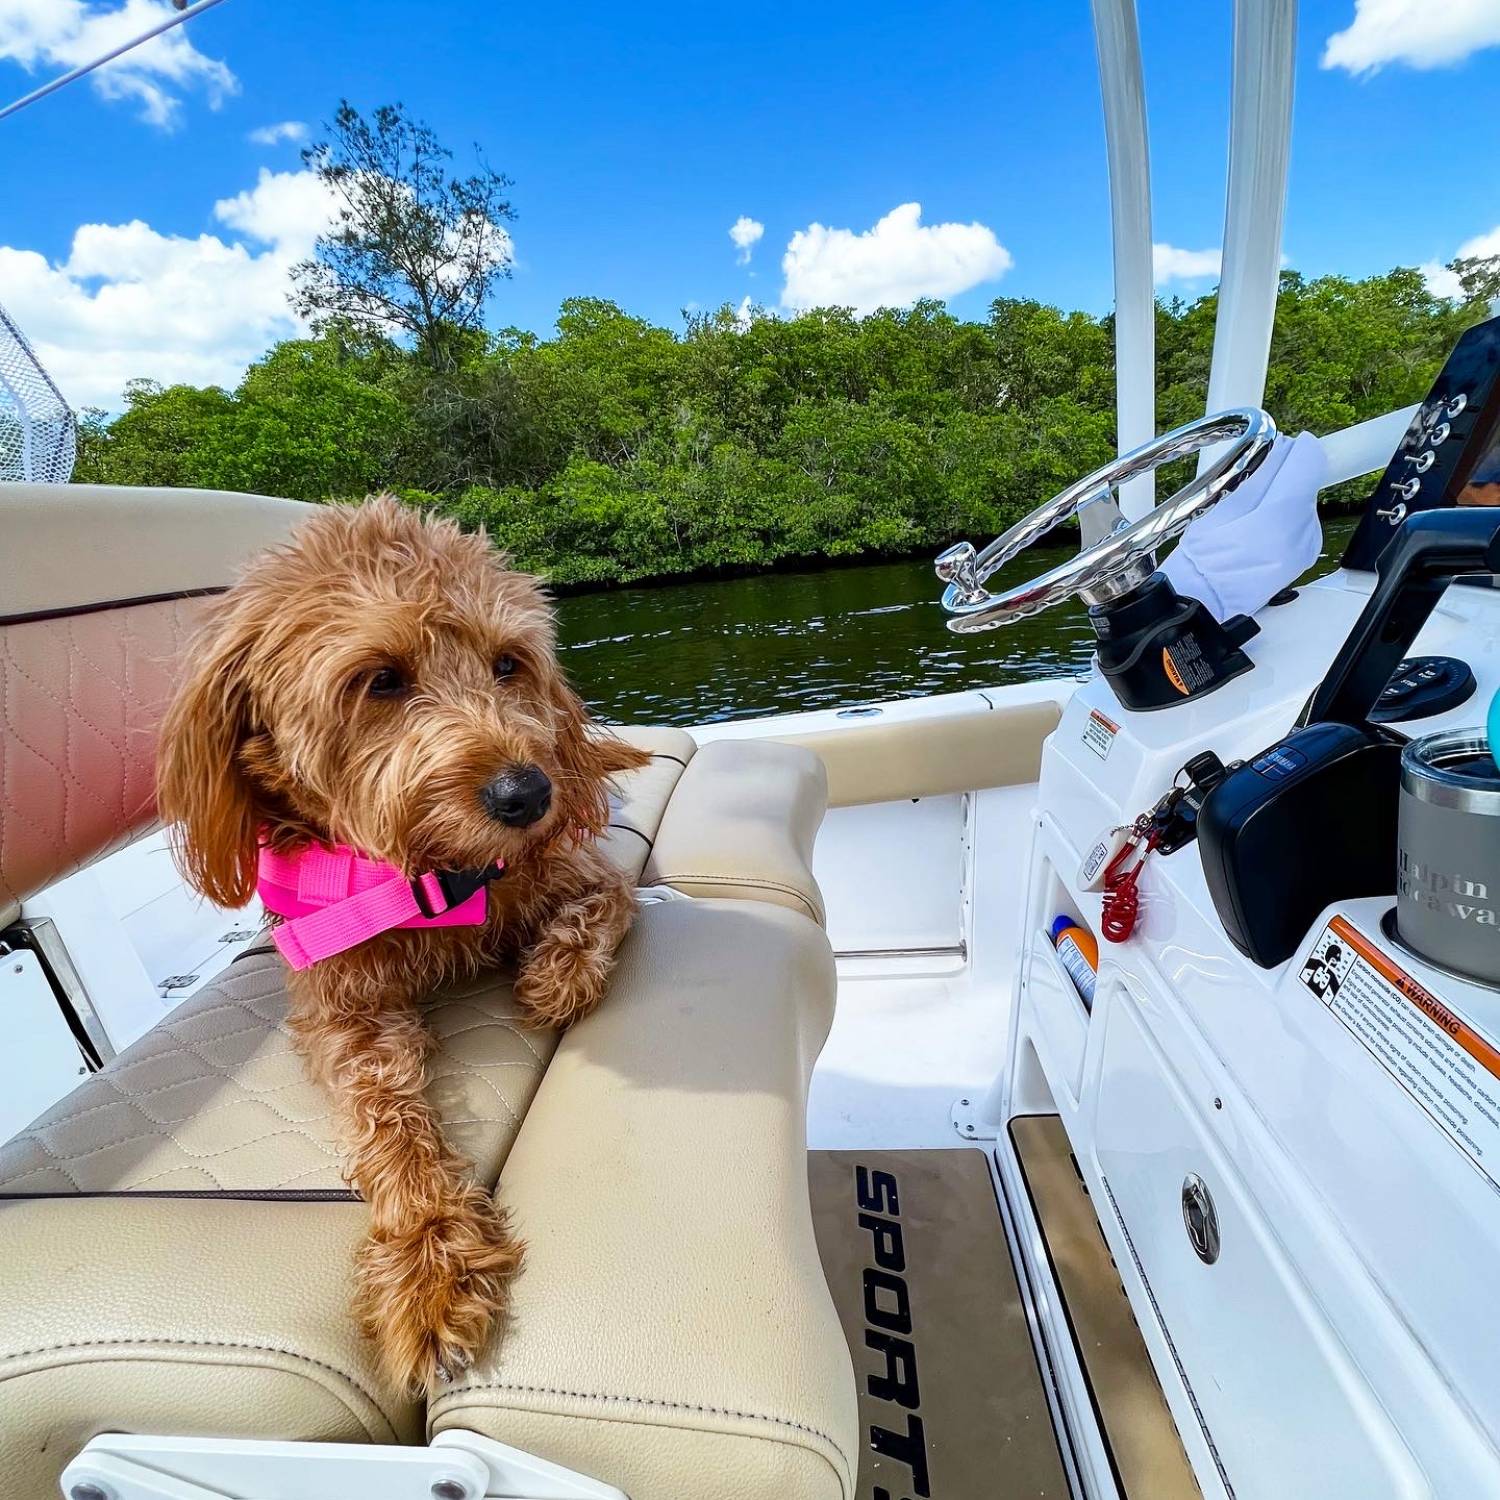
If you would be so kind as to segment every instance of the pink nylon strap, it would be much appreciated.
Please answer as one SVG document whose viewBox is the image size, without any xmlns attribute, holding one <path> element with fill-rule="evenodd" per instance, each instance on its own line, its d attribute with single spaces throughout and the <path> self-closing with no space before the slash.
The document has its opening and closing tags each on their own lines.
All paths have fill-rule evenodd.
<svg viewBox="0 0 1500 1500">
<path fill-rule="evenodd" d="M 427 908 L 437 915 L 426 915 L 411 882 L 392 865 L 363 856 L 347 846 L 322 847 L 309 844 L 285 853 L 262 847 L 258 867 L 258 893 L 267 910 L 285 919 L 272 932 L 273 941 L 293 969 L 301 970 L 391 929 L 481 925 L 486 917 L 487 889 L 485 885 L 451 908 L 437 874 L 429 872 L 417 878 Z"/>
</svg>

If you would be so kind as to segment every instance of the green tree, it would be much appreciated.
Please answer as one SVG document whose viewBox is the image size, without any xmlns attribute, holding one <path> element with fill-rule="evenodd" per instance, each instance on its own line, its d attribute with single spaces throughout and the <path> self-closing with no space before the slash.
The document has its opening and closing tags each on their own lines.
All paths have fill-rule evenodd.
<svg viewBox="0 0 1500 1500">
<path fill-rule="evenodd" d="M 279 344 L 231 391 L 136 384 L 120 416 L 82 422 L 79 476 L 113 482 L 230 487 L 316 500 L 351 498 L 385 486 L 488 531 L 523 565 L 568 586 L 592 586 L 692 572 L 764 568 L 799 560 L 925 552 L 958 536 L 990 536 L 1110 456 L 1114 442 L 1113 321 L 1024 299 L 997 299 L 982 321 L 963 321 L 932 300 L 862 318 L 837 307 L 786 317 L 722 308 L 688 317 L 679 333 L 659 327 L 604 299 L 581 297 L 564 302 L 552 335 L 445 325 L 443 358 L 363 322 L 335 319 L 318 337 Z M 1500 282 L 1500 262 L 1454 263 L 1461 297 L 1435 297 L 1420 273 L 1406 268 L 1367 278 L 1282 276 L 1265 402 L 1284 430 L 1325 432 L 1418 400 L 1463 329 L 1481 317 Z M 1158 305 L 1158 424 L 1175 425 L 1204 410 L 1218 298 Z M 1334 505 L 1363 498 L 1369 482 L 1355 482 L 1324 498 Z"/>
<path fill-rule="evenodd" d="M 314 257 L 293 267 L 293 305 L 317 327 L 348 324 L 365 331 L 411 335 L 425 363 L 444 369 L 453 360 L 453 332 L 478 328 L 495 282 L 511 274 L 511 242 L 504 226 L 516 216 L 507 195 L 511 180 L 482 161 L 468 176 L 449 175 L 451 155 L 428 125 L 411 117 L 401 104 L 379 106 L 368 120 L 346 100 L 339 103 L 328 138 L 303 150 L 303 159 L 327 189 L 335 206 L 333 227 L 317 239 Z"/>
</svg>

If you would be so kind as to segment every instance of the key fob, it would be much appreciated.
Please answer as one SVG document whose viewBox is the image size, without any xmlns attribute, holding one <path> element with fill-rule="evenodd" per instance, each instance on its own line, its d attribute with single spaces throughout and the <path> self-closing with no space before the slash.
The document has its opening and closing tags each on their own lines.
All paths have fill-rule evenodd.
<svg viewBox="0 0 1500 1500">
<path fill-rule="evenodd" d="M 1079 869 L 1078 884 L 1082 889 L 1096 891 L 1104 889 L 1106 870 L 1131 838 L 1131 830 L 1128 826 L 1104 831 L 1090 846 L 1084 856 Z"/>
</svg>

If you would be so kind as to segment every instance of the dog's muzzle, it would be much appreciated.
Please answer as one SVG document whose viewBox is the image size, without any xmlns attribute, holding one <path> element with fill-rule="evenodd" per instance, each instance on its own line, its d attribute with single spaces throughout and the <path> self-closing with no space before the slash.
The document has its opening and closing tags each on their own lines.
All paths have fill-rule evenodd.
<svg viewBox="0 0 1500 1500">
<path fill-rule="evenodd" d="M 544 818 L 551 807 L 553 786 L 547 775 L 536 765 L 513 765 L 504 769 L 480 790 L 479 799 L 488 817 L 508 827 L 519 828 L 529 827 Z"/>
</svg>

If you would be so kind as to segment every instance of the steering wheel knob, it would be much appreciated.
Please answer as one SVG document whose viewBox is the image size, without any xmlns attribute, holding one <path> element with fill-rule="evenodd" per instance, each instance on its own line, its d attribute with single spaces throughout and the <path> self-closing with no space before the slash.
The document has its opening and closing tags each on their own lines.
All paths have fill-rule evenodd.
<svg viewBox="0 0 1500 1500">
<path fill-rule="evenodd" d="M 971 605 L 981 603 L 990 597 L 978 576 L 978 554 L 971 543 L 963 541 L 949 547 L 938 556 L 934 565 L 937 577 L 948 585 L 945 595 L 945 606 L 950 602 Z"/>
</svg>

